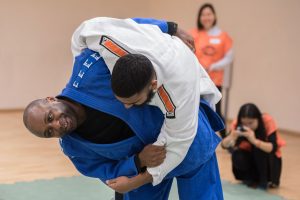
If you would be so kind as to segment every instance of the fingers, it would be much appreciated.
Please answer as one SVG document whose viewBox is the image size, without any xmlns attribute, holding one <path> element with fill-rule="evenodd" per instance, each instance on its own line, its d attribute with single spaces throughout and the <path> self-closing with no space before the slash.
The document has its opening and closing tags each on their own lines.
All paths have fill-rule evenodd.
<svg viewBox="0 0 300 200">
<path fill-rule="evenodd" d="M 195 52 L 195 49 L 193 45 L 194 44 L 186 43 L 189 48 L 190 48 L 192 52 Z"/>
<path fill-rule="evenodd" d="M 158 149 L 154 152 L 155 156 L 158 156 L 166 154 L 166 149 Z"/>
<path fill-rule="evenodd" d="M 182 29 L 178 27 L 177 31 L 175 35 L 181 39 L 193 52 L 195 52 L 195 48 L 194 39 L 189 33 Z"/>
<path fill-rule="evenodd" d="M 165 146 L 160 146 L 149 144 L 151 145 L 147 145 L 139 155 L 138 153 L 138 156 L 139 160 L 140 158 L 141 166 L 151 167 L 155 167 L 161 164 L 164 160 L 166 156 L 166 151 L 167 153 Z"/>
<path fill-rule="evenodd" d="M 106 180 L 106 184 L 109 185 L 115 184 L 117 181 L 116 179 L 112 179 L 110 180 Z"/>
<path fill-rule="evenodd" d="M 247 131 L 251 130 L 249 127 L 245 126 L 242 127 Z"/>
<path fill-rule="evenodd" d="M 111 183 L 113 184 L 108 184 L 109 187 L 117 192 L 122 194 L 126 192 L 121 189 L 120 190 L 117 183 Z"/>
<path fill-rule="evenodd" d="M 117 185 L 116 183 L 111 183 L 106 185 L 110 186 L 109 187 L 115 190 Z"/>
<path fill-rule="evenodd" d="M 112 189 L 120 193 L 122 193 L 119 188 L 120 187 L 116 180 L 114 179 L 112 180 L 107 180 L 106 182 L 107 186 L 108 186 Z"/>
<path fill-rule="evenodd" d="M 194 39 L 189 39 L 188 41 L 188 45 L 190 49 L 194 52 L 196 51 L 195 46 Z"/>
<path fill-rule="evenodd" d="M 161 146 L 155 145 L 149 144 L 151 145 L 147 145 L 147 147 L 152 149 L 153 150 L 161 150 L 165 149 L 165 146 Z"/>
<path fill-rule="evenodd" d="M 145 150 L 149 151 L 149 153 L 152 153 L 156 155 L 156 154 L 161 153 L 165 153 L 166 151 L 165 146 L 148 145 L 147 146 Z"/>
<path fill-rule="evenodd" d="M 165 156 L 167 151 L 165 147 L 161 147 L 157 148 L 154 148 L 156 149 L 152 152 L 152 156 L 155 158 L 163 156 Z"/>
<path fill-rule="evenodd" d="M 166 149 L 156 149 L 156 150 L 152 152 L 152 158 L 154 158 L 154 159 L 158 157 L 160 157 L 166 155 L 166 151 L 167 153 Z"/>
<path fill-rule="evenodd" d="M 155 157 L 148 163 L 148 167 L 155 167 L 163 163 L 166 157 L 166 154 L 159 154 L 159 155 Z"/>
</svg>

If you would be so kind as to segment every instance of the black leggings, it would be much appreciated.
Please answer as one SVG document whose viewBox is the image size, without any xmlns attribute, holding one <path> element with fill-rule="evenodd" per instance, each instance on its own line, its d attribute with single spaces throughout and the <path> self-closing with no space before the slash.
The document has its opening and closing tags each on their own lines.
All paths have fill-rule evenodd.
<svg viewBox="0 0 300 200">
<path fill-rule="evenodd" d="M 269 181 L 270 182 L 277 185 L 281 184 L 280 183 L 280 178 L 281 172 L 282 162 L 281 158 L 276 157 L 276 155 L 272 153 L 266 153 L 256 148 L 252 148 L 254 149 L 250 152 L 242 150 L 234 150 L 232 154 L 232 167 L 233 173 L 236 179 L 249 182 L 256 183 L 261 187 L 266 188 Z"/>
</svg>

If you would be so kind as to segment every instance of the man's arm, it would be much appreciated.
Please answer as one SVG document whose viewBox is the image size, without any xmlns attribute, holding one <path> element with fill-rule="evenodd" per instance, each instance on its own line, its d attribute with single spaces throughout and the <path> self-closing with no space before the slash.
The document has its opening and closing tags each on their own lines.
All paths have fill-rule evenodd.
<svg viewBox="0 0 300 200">
<path fill-rule="evenodd" d="M 97 45 L 99 45 L 99 39 L 103 32 L 100 30 L 104 27 L 101 25 L 97 25 L 97 20 L 102 19 L 114 19 L 112 18 L 107 18 L 101 17 L 103 18 L 95 18 L 84 22 L 77 28 L 73 34 L 72 38 L 72 42 L 71 49 L 74 57 L 80 54 L 83 49 L 89 48 L 95 51 L 98 51 Z M 180 38 L 193 52 L 195 48 L 193 37 L 189 33 L 182 29 L 178 27 L 177 23 L 173 22 L 168 22 L 164 20 L 160 20 L 149 18 L 132 18 L 132 20 L 139 24 L 145 24 L 156 25 L 162 32 L 167 34 L 176 36 Z M 87 44 L 87 39 L 89 39 L 89 44 Z M 93 25 L 91 26 L 88 25 L 93 23 Z M 89 32 L 92 31 L 93 33 Z"/>
<path fill-rule="evenodd" d="M 126 193 L 133 190 L 138 188 L 145 184 L 153 182 L 152 181 L 152 176 L 146 171 L 145 173 L 141 173 L 138 175 L 131 178 L 130 178 L 123 176 L 119 177 L 115 179 L 107 180 L 106 183 L 109 187 L 116 191 L 120 193 Z"/>
<path fill-rule="evenodd" d="M 95 19 L 88 20 L 82 23 L 75 31 L 72 37 L 72 49 L 73 55 L 74 57 L 80 54 L 81 50 L 85 48 L 89 48 L 91 47 L 85 45 L 85 41 L 84 37 L 91 37 L 91 35 L 87 35 L 86 32 L 87 27 L 86 29 L 86 24 L 95 21 L 96 21 L 101 18 L 93 18 Z M 168 22 L 164 20 L 160 20 L 149 18 L 132 18 L 132 20 L 139 24 L 146 24 L 155 25 L 164 33 L 171 34 L 169 35 L 174 35 L 177 31 L 177 24 L 173 22 Z M 93 31 L 95 31 L 99 33 L 100 36 L 102 32 L 99 30 L 104 28 L 100 26 L 99 25 L 99 29 L 97 26 L 93 26 Z M 80 38 L 81 35 L 84 38 Z"/>
</svg>

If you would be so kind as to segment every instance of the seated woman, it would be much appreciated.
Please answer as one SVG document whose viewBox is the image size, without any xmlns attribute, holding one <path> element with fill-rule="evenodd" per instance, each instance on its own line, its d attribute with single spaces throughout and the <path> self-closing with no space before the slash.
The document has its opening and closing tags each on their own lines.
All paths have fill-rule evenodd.
<svg viewBox="0 0 300 200">
<path fill-rule="evenodd" d="M 279 186 L 282 162 L 280 149 L 286 142 L 280 138 L 275 122 L 270 115 L 261 113 L 257 106 L 251 103 L 247 103 L 240 108 L 237 119 L 233 121 L 230 132 L 223 140 L 221 144 L 222 148 L 229 149 L 232 153 L 232 168 L 235 178 L 242 181 L 249 186 L 267 189 L 267 187 L 275 188 Z"/>
</svg>

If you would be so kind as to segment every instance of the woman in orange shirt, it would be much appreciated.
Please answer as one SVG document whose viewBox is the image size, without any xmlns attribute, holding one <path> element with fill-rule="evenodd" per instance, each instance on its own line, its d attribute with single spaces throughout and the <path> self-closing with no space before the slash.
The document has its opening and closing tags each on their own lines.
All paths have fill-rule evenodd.
<svg viewBox="0 0 300 200">
<path fill-rule="evenodd" d="M 195 53 L 198 59 L 201 64 L 207 71 L 210 77 L 221 92 L 222 92 L 223 76 L 224 72 L 224 68 L 228 66 L 232 63 L 233 59 L 232 40 L 228 34 L 220 29 L 217 25 L 217 20 L 215 10 L 212 4 L 205 4 L 200 7 L 198 14 L 197 23 L 197 28 L 193 29 L 191 33 L 195 41 Z M 221 100 L 216 106 L 217 113 L 221 116 Z M 222 137 L 226 136 L 225 135 L 225 131 L 221 132 Z"/>
<path fill-rule="evenodd" d="M 261 113 L 257 106 L 251 103 L 249 103 L 242 106 L 239 111 L 237 120 L 234 120 L 231 126 L 231 131 L 229 135 L 223 139 L 221 146 L 224 148 L 230 149 L 232 153 L 232 167 L 235 178 L 242 181 L 249 186 L 257 186 L 266 189 L 268 186 L 272 188 L 279 187 L 282 162 L 280 149 L 286 142 L 280 138 L 275 121 L 274 121 L 270 115 Z"/>
</svg>

